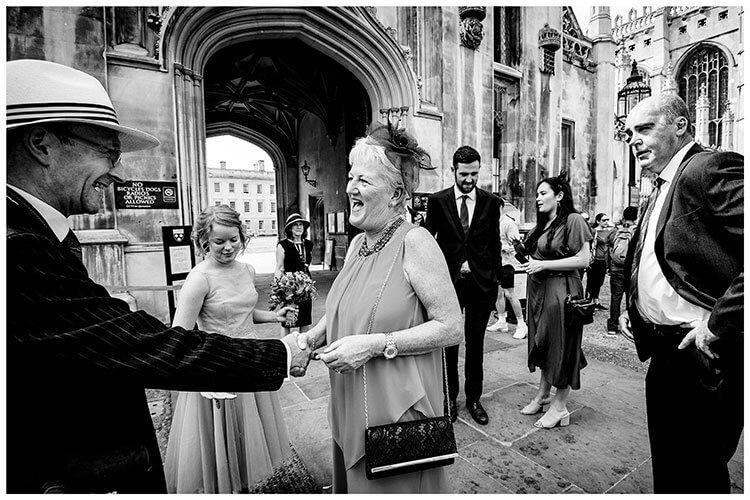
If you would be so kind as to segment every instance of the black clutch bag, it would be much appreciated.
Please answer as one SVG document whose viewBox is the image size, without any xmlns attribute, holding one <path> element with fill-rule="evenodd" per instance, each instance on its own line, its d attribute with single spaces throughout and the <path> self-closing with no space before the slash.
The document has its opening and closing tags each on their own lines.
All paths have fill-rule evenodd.
<svg viewBox="0 0 750 500">
<path fill-rule="evenodd" d="M 444 416 L 377 426 L 366 428 L 365 445 L 366 475 L 369 480 L 452 464 L 458 455 L 452 423 L 449 416 Z"/>
<path fill-rule="evenodd" d="M 445 365 L 445 354 L 442 350 L 442 357 L 444 400 L 444 415 L 435 417 L 370 427 L 367 409 L 367 388 L 366 363 L 363 367 L 364 407 L 365 413 L 365 463 L 366 477 L 371 480 L 452 464 L 458 455 L 453 427 L 448 405 L 447 384 L 447 373 Z M 372 310 L 368 326 L 367 334 L 371 333 L 375 312 L 393 267 L 392 263 Z"/>
</svg>

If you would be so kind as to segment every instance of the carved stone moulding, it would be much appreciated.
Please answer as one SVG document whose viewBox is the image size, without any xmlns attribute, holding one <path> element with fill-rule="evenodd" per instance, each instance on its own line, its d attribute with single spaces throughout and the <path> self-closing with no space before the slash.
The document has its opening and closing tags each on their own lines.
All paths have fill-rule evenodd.
<svg viewBox="0 0 750 500">
<path fill-rule="evenodd" d="M 550 51 L 555 52 L 561 47 L 561 35 L 559 31 L 549 26 L 546 22 L 544 26 L 539 32 L 539 47 Z"/>
<path fill-rule="evenodd" d="M 459 33 L 461 44 L 476 51 L 484 37 L 482 21 L 486 16 L 486 7 L 459 7 L 459 12 L 460 22 Z"/>
</svg>

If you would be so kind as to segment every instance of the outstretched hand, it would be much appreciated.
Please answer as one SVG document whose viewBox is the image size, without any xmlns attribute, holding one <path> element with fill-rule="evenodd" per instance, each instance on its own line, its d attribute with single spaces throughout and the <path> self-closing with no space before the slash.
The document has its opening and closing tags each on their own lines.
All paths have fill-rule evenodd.
<svg viewBox="0 0 750 500">
<path fill-rule="evenodd" d="M 303 349 L 300 345 L 305 345 L 300 342 L 298 333 L 293 333 L 282 338 L 281 341 L 285 343 L 290 350 L 292 357 L 289 375 L 296 377 L 300 377 L 305 375 L 307 366 L 310 360 L 310 350 L 306 345 Z"/>
</svg>

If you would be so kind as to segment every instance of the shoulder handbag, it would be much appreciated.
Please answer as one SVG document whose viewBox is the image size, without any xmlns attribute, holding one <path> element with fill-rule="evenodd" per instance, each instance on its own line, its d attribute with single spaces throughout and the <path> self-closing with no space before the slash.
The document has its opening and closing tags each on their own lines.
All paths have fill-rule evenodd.
<svg viewBox="0 0 750 500">
<path fill-rule="evenodd" d="M 567 275 L 565 279 L 567 295 L 565 301 L 565 312 L 570 318 L 574 322 L 581 325 L 584 325 L 592 323 L 595 310 L 595 302 L 589 298 L 575 298 L 571 296 Z"/>
<path fill-rule="evenodd" d="M 565 313 L 575 323 L 582 325 L 592 324 L 596 304 L 591 298 L 584 298 L 572 297 L 570 291 L 568 276 L 565 279 L 566 286 Z M 569 230 L 566 219 L 565 224 L 565 238 L 563 250 L 568 255 L 572 254 L 568 245 L 569 234 Z"/>
<path fill-rule="evenodd" d="M 363 367 L 365 426 L 365 463 L 366 477 L 371 480 L 452 464 L 458 455 L 454 433 L 448 405 L 447 384 L 447 374 L 445 366 L 445 354 L 442 350 L 442 364 L 444 379 L 444 416 L 370 427 L 368 418 L 366 364 Z M 374 304 L 368 325 L 367 334 L 371 333 L 375 313 L 399 252 L 397 252 Z"/>
</svg>

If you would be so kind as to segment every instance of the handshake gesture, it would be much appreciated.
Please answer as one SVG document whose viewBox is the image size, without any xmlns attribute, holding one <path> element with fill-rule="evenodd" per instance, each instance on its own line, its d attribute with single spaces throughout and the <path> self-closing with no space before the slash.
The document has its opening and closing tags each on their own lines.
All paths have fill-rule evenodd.
<svg viewBox="0 0 750 500">
<path fill-rule="evenodd" d="M 281 341 L 285 343 L 291 352 L 292 357 L 290 369 L 290 375 L 296 377 L 303 377 L 306 373 L 306 369 L 310 361 L 313 357 L 313 353 L 311 347 L 308 343 L 308 338 L 307 334 L 292 333 L 283 337 Z"/>
</svg>

